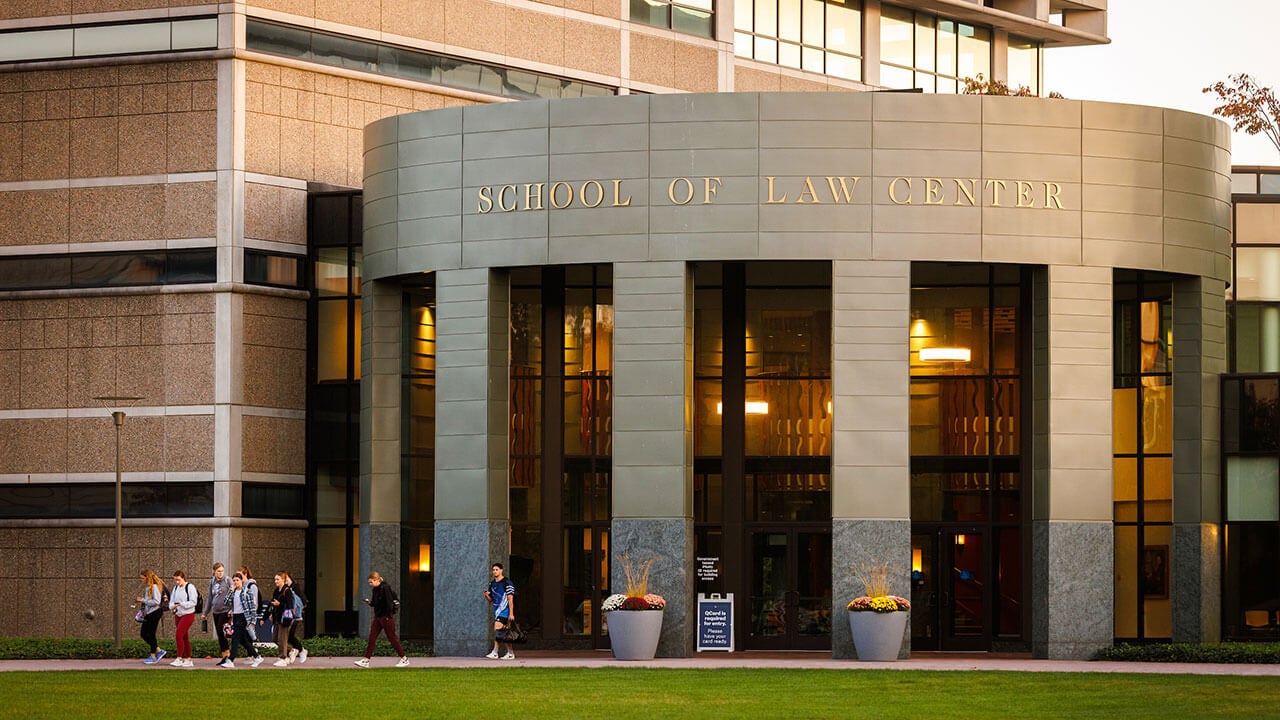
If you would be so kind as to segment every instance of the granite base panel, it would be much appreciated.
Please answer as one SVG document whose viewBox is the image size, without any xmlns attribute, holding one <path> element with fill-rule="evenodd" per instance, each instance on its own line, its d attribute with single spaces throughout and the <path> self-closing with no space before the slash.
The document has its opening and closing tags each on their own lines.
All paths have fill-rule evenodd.
<svg viewBox="0 0 1280 720">
<path fill-rule="evenodd" d="M 907 520 L 880 520 L 834 519 L 832 523 L 832 658 L 853 659 L 857 657 L 845 611 L 848 601 L 864 594 L 864 586 L 854 577 L 853 568 L 888 562 L 904 571 L 896 574 L 890 592 L 903 597 L 910 597 L 911 590 L 908 575 L 911 559 L 911 522 Z M 899 658 L 910 657 L 910 622 L 908 621 Z"/>
<path fill-rule="evenodd" d="M 1204 643 L 1220 642 L 1221 635 L 1220 537 L 1216 526 L 1210 523 L 1176 524 L 1173 529 L 1170 577 L 1177 580 L 1172 584 L 1173 642 Z"/>
<path fill-rule="evenodd" d="M 492 641 L 492 610 L 481 594 L 491 578 L 490 569 L 494 561 L 509 565 L 509 523 L 504 520 L 469 520 L 465 521 L 436 521 L 434 532 L 433 562 L 434 588 L 433 649 L 437 656 L 467 657 L 484 655 L 490 649 Z M 522 588 L 517 588 L 517 618 L 519 618 L 519 594 Z"/>
<path fill-rule="evenodd" d="M 610 579 L 612 592 L 626 592 L 626 577 L 620 557 L 625 550 L 638 559 L 656 557 L 649 579 L 649 591 L 663 596 L 667 605 L 656 657 L 692 657 L 696 628 L 694 597 L 694 552 L 693 521 L 687 518 L 655 518 L 651 519 L 613 519 L 611 526 L 610 543 L 612 556 L 610 560 Z"/>
<path fill-rule="evenodd" d="M 1046 659 L 1086 659 L 1095 651 L 1112 645 L 1114 634 L 1114 531 L 1111 521 L 1034 521 L 1032 529 L 1032 651 L 1034 657 Z"/>
</svg>

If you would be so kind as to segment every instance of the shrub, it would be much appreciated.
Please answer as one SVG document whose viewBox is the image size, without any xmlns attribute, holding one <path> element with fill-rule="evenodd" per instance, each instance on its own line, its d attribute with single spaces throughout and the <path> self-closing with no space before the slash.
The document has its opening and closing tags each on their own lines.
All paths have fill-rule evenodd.
<svg viewBox="0 0 1280 720">
<path fill-rule="evenodd" d="M 147 656 L 149 650 L 139 638 L 123 639 L 120 650 L 115 649 L 112 640 L 33 638 L 0 638 L 0 659 L 141 659 Z M 314 637 L 302 640 L 311 655 L 345 657 L 363 655 L 367 642 L 358 638 Z M 219 657 L 220 653 L 216 640 L 196 637 L 192 639 L 193 658 Z M 428 656 L 432 654 L 431 645 L 423 641 L 403 640 L 402 645 L 408 654 L 414 656 Z M 390 645 L 385 639 L 376 646 L 375 656 L 396 656 Z M 173 639 L 160 640 L 160 646 L 168 652 L 170 657 L 177 657 Z M 272 654 L 274 650 L 264 649 L 264 654 Z"/>
<path fill-rule="evenodd" d="M 1138 662 L 1221 663 L 1266 664 L 1280 663 L 1280 643 L 1232 643 L 1210 644 L 1174 643 L 1141 645 L 1122 644 L 1096 651 L 1091 660 Z"/>
</svg>

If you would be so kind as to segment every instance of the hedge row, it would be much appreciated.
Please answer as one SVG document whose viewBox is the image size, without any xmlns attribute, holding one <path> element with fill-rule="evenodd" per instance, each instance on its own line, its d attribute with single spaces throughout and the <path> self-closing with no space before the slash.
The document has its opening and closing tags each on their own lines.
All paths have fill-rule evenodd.
<svg viewBox="0 0 1280 720">
<path fill-rule="evenodd" d="M 140 659 L 147 656 L 148 648 L 139 638 L 122 639 L 122 647 L 117 651 L 112 640 L 25 638 L 0 638 L 0 660 L 27 659 Z M 363 655 L 367 642 L 358 638 L 314 637 L 302 640 L 309 654 L 316 656 L 353 657 Z M 220 653 L 216 640 L 196 638 L 192 640 L 194 658 L 217 657 Z M 431 644 L 419 641 L 405 640 L 401 644 L 410 656 L 431 656 Z M 382 639 L 376 647 L 375 656 L 395 656 L 389 643 Z M 160 645 L 171 657 L 175 657 L 175 645 L 172 639 L 160 640 Z M 263 649 L 264 654 L 270 655 L 276 652 L 272 649 Z"/>
<path fill-rule="evenodd" d="M 1096 652 L 1091 659 L 1096 660 L 1136 662 L 1273 664 L 1280 663 L 1280 643 L 1238 643 L 1204 644 L 1176 643 L 1170 644 L 1135 645 L 1121 644 Z"/>
</svg>

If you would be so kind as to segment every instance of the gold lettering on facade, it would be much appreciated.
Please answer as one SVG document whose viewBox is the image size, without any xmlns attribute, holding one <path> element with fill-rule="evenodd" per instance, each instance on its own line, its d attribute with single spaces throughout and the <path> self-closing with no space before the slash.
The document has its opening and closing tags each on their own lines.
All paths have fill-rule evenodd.
<svg viewBox="0 0 1280 720">
<path fill-rule="evenodd" d="M 984 182 L 984 187 L 992 189 L 992 206 L 997 207 L 1001 207 L 1000 196 L 1000 191 L 1007 189 L 1006 181 L 1000 180 L 989 179 Z"/>
<path fill-rule="evenodd" d="M 1034 207 L 1034 200 L 1032 196 L 1032 187 L 1031 183 L 1021 180 L 1016 181 L 1017 195 L 1017 200 L 1016 207 L 1020 208 L 1029 207 Z"/>
<path fill-rule="evenodd" d="M 897 205 L 906 205 L 911 203 L 911 179 L 903 177 L 896 177 L 889 183 L 888 190 L 888 194 L 891 201 Z M 907 199 L 900 199 L 896 190 L 899 182 L 905 182 L 907 189 Z"/>
<path fill-rule="evenodd" d="M 552 208 L 559 209 L 564 209 L 573 203 L 574 196 L 573 188 L 568 182 L 558 181 L 551 185 L 550 200 L 550 204 Z M 562 203 L 557 203 L 558 191 L 562 188 L 567 191 L 568 195 L 566 200 Z"/>
<path fill-rule="evenodd" d="M 835 177 L 827 176 L 826 180 L 834 202 L 838 204 L 841 200 L 842 195 L 845 203 L 853 203 L 853 195 L 861 178 L 857 176 L 848 178 L 842 177 Z M 846 179 L 853 181 L 851 186 L 846 183 Z M 837 193 L 837 184 L 838 183 L 841 192 Z"/>
<path fill-rule="evenodd" d="M 955 205 L 962 205 L 961 196 L 967 199 L 967 204 L 972 207 L 976 205 L 977 179 L 967 179 L 967 180 L 956 178 L 954 181 L 957 189 Z M 965 182 L 970 183 L 966 188 Z"/>
<path fill-rule="evenodd" d="M 938 178 L 924 178 L 925 182 L 925 197 L 924 204 L 929 205 L 941 205 L 943 202 L 941 191 L 942 185 L 942 180 Z"/>
<path fill-rule="evenodd" d="M 1062 189 L 1059 183 L 1053 182 L 1045 182 L 1045 208 L 1049 208 L 1051 205 L 1059 209 L 1063 209 L 1060 198 L 1060 194 Z"/>
<path fill-rule="evenodd" d="M 517 209 L 517 185 L 504 185 L 499 189 L 497 197 L 497 204 L 500 210 L 507 212 Z M 509 207 L 504 199 L 508 190 L 511 192 L 511 202 Z"/>
<path fill-rule="evenodd" d="M 775 197 L 774 193 L 775 177 L 769 176 L 771 177 L 766 177 L 768 194 L 766 204 L 778 204 L 786 202 L 787 196 L 784 194 L 780 199 Z"/>
<path fill-rule="evenodd" d="M 796 201 L 797 204 L 820 204 L 820 200 L 818 200 L 810 176 L 804 177 L 804 186 L 799 196 Z M 811 199 L 808 202 L 804 199 L 807 197 Z"/>
<path fill-rule="evenodd" d="M 534 184 L 525 184 L 525 201 L 524 210 L 543 210 L 543 201 L 542 196 L 545 183 L 538 183 Z M 536 194 L 533 192 L 536 187 Z"/>
<path fill-rule="evenodd" d="M 718 188 L 722 183 L 720 177 L 704 177 L 704 196 L 702 204 L 711 204 L 711 197 L 717 194 Z"/>
<path fill-rule="evenodd" d="M 621 201 L 621 180 L 619 179 L 612 180 L 613 186 L 613 207 L 630 207 L 632 198 L 629 194 L 625 201 Z"/>
<path fill-rule="evenodd" d="M 673 204 L 680 205 L 686 205 L 692 200 L 694 193 L 693 183 L 687 178 L 682 177 L 673 179 L 669 185 L 668 190 L 668 197 Z M 676 198 L 676 185 L 682 184 L 685 193 L 683 201 Z"/>
<path fill-rule="evenodd" d="M 592 180 L 583 183 L 580 192 L 581 203 L 588 208 L 597 208 L 602 204 L 604 197 L 604 190 L 602 186 L 598 181 Z M 587 197 L 589 187 L 594 189 L 596 194 L 596 198 L 594 202 L 588 202 Z"/>
<path fill-rule="evenodd" d="M 478 191 L 478 199 L 477 210 L 478 214 L 486 214 L 490 212 L 493 206 L 492 191 L 492 186 L 481 186 Z"/>
</svg>

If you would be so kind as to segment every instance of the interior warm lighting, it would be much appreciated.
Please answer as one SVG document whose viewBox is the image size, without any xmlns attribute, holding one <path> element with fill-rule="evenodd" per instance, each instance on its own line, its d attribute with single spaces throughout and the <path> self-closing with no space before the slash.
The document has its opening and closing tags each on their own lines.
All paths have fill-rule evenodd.
<svg viewBox="0 0 1280 720">
<path fill-rule="evenodd" d="M 910 338 L 923 338 L 931 336 L 927 322 L 922 318 L 917 317 L 912 320 L 910 327 L 909 334 Z"/>
<path fill-rule="evenodd" d="M 745 404 L 745 414 L 750 415 L 767 415 L 769 411 L 768 403 L 764 401 L 747 401 Z M 723 411 L 722 402 L 717 402 L 716 407 L 716 411 L 718 415 L 722 415 Z"/>
<path fill-rule="evenodd" d="M 431 544 L 420 544 L 419 548 L 418 563 L 418 570 L 421 572 L 431 572 Z"/>
<path fill-rule="evenodd" d="M 971 359 L 971 351 L 969 348 L 949 347 L 935 347 L 933 348 L 921 348 L 919 351 L 919 357 L 922 362 L 969 362 Z"/>
<path fill-rule="evenodd" d="M 954 541 L 955 545 L 960 546 L 965 545 L 966 540 L 966 536 L 963 534 L 956 534 Z"/>
<path fill-rule="evenodd" d="M 922 572 L 922 549 L 918 548 L 912 548 L 912 564 L 911 568 L 913 573 Z"/>
</svg>

